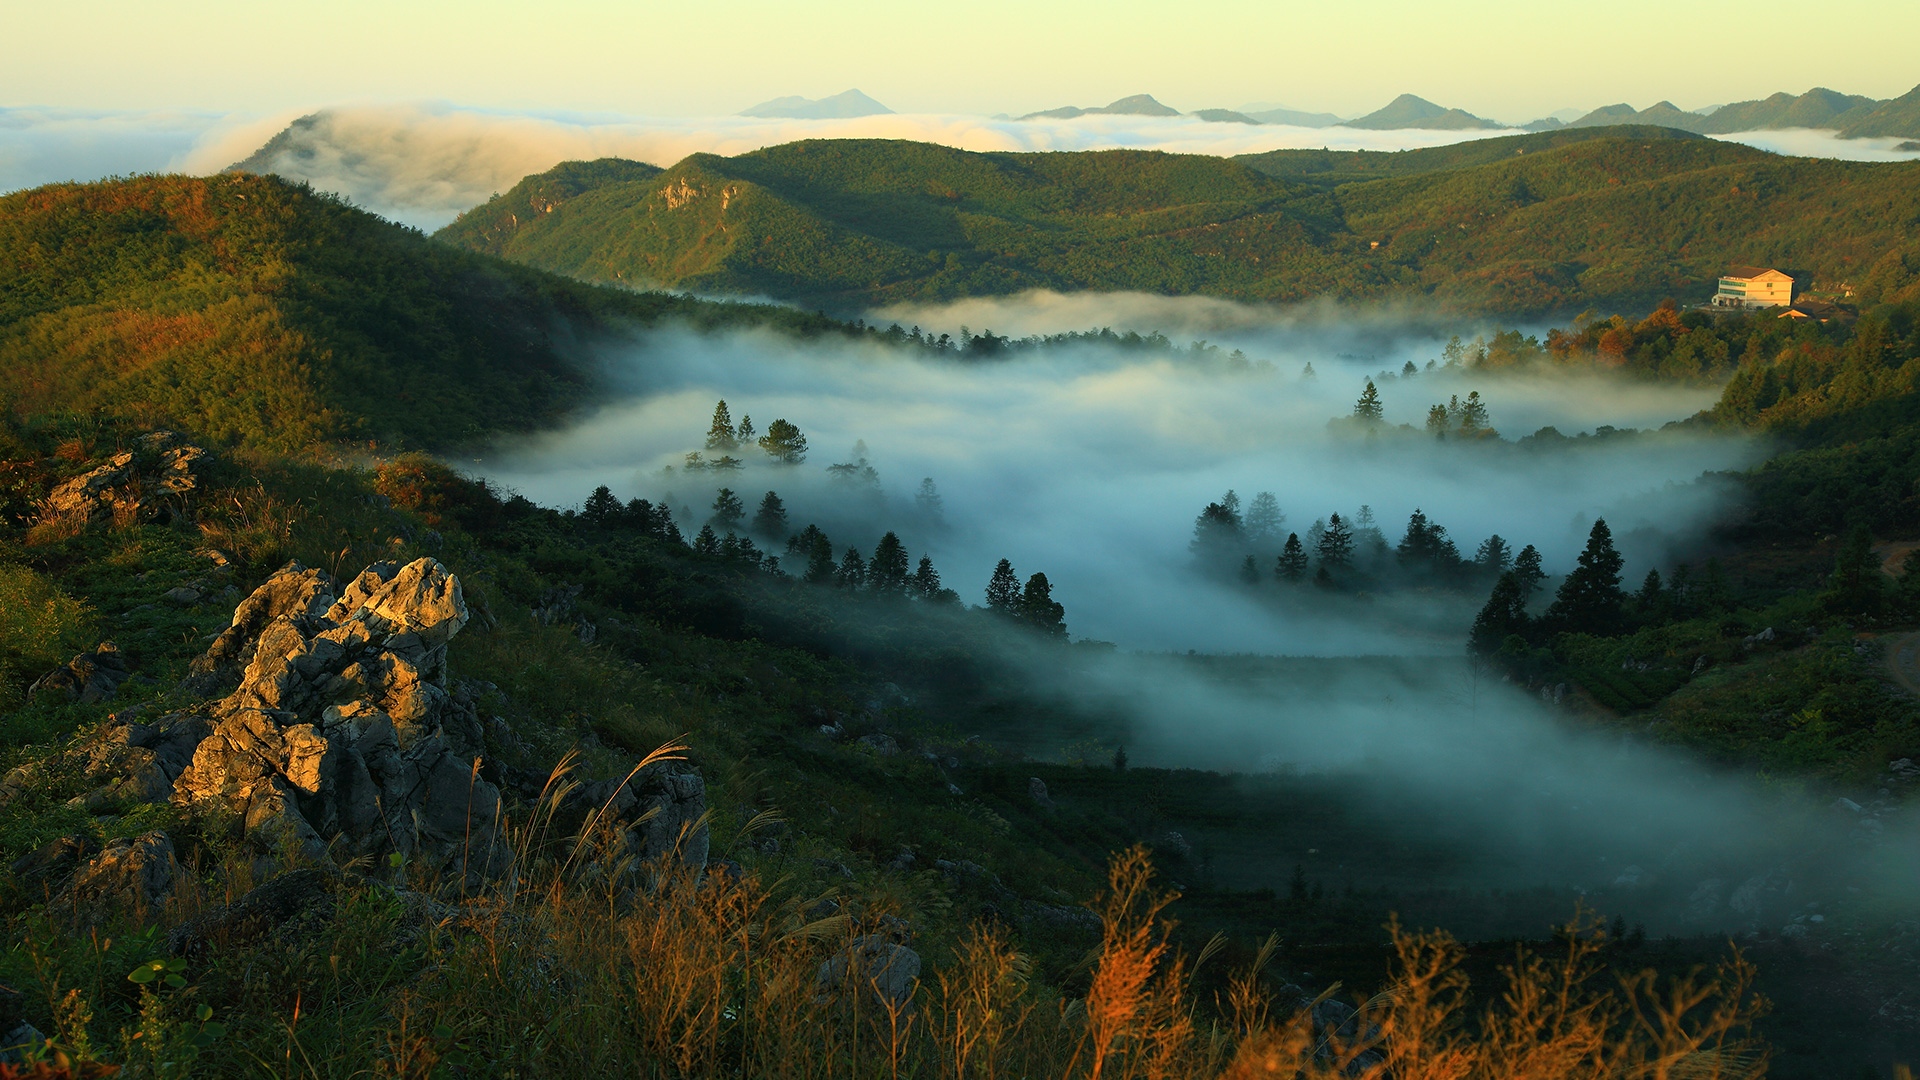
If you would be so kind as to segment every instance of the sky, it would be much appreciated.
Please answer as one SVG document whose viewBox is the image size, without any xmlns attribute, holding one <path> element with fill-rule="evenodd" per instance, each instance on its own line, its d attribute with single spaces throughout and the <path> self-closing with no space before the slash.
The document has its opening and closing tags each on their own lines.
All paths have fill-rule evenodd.
<svg viewBox="0 0 1920 1080">
<path fill-rule="evenodd" d="M 298 4 L 252 0 L 72 0 L 59 4 L 12 4 L 0 43 L 0 106 L 272 112 L 348 101 L 445 99 L 490 108 L 658 116 L 725 115 L 781 95 L 826 96 L 854 86 L 900 112 L 1016 114 L 1068 104 L 1093 105 L 1144 91 L 1183 111 L 1266 102 L 1350 116 L 1371 111 L 1404 91 L 1507 122 L 1523 122 L 1557 110 L 1667 99 L 1687 109 L 1821 86 L 1878 97 L 1898 96 L 1920 80 L 1909 46 L 1920 37 L 1920 6 L 1901 0 L 1845 0 L 1821 6 L 1819 34 L 1784 33 L 1776 19 L 1728 19 L 1720 5 L 1621 0 L 1604 8 L 1493 0 L 1450 3 L 1372 0 L 1336 5 L 1260 0 L 1203 0 L 1178 6 L 1129 0 L 983 1 L 962 5 L 740 0 L 722 7 L 579 0 L 533 5 L 485 0 Z"/>
</svg>

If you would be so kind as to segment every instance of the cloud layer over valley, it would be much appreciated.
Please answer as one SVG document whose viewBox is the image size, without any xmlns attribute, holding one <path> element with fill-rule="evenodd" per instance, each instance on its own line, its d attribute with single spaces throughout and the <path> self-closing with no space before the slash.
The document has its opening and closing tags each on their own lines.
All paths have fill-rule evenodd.
<svg viewBox="0 0 1920 1080">
<path fill-rule="evenodd" d="M 976 151 L 1066 151 L 1127 147 L 1224 156 L 1283 148 L 1410 150 L 1508 134 L 1513 131 L 1370 130 L 1214 123 L 1190 117 L 1090 115 L 1069 119 L 1001 120 L 961 115 L 896 114 L 837 120 L 761 119 L 742 117 L 651 118 L 605 114 L 547 114 L 481 110 L 443 104 L 360 104 L 321 109 L 311 125 L 295 130 L 264 167 L 342 195 L 370 211 L 431 231 L 528 176 L 564 160 L 619 156 L 666 167 L 694 153 L 734 154 L 808 138 L 873 138 L 924 141 Z M 0 192 L 56 181 L 147 171 L 216 172 L 247 158 L 303 114 L 294 111 L 265 117 L 164 111 L 113 113 L 15 109 L 0 111 Z M 1903 160 L 1914 155 L 1894 149 L 1897 140 L 1838 140 L 1830 132 L 1790 131 L 1732 135 L 1725 138 L 1784 153 L 1869 160 Z"/>
</svg>

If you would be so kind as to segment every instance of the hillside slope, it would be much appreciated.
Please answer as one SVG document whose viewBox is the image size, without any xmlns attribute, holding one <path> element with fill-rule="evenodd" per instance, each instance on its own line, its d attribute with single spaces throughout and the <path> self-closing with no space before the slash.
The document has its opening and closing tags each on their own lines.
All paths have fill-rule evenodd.
<svg viewBox="0 0 1920 1080">
<path fill-rule="evenodd" d="M 233 173 L 209 178 L 165 177 L 51 186 L 0 198 L 0 404 L 20 418 L 60 411 L 117 414 L 147 424 L 176 426 L 217 442 L 292 449 L 318 442 L 375 441 L 391 448 L 445 448 L 495 432 L 541 426 L 583 401 L 591 384 L 585 344 L 625 322 L 663 319 L 813 321 L 791 312 L 733 307 L 593 287 L 426 240 L 421 234 L 277 178 Z"/>
<path fill-rule="evenodd" d="M 847 311 L 892 301 L 1011 293 L 1031 288 L 1131 290 L 1260 300 L 1426 298 L 1503 313 L 1532 314 L 1703 295 L 1727 265 L 1774 263 L 1809 269 L 1821 280 L 1849 280 L 1908 244 L 1920 203 L 1920 165 L 1800 160 L 1660 129 L 1534 133 L 1405 155 L 1278 152 L 1245 162 L 1140 151 L 1032 154 L 978 153 L 900 141 L 808 141 L 729 158 L 696 154 L 656 177 L 605 184 L 522 221 L 506 206 L 484 205 L 438 235 L 441 239 L 587 279 L 763 295 Z"/>
</svg>

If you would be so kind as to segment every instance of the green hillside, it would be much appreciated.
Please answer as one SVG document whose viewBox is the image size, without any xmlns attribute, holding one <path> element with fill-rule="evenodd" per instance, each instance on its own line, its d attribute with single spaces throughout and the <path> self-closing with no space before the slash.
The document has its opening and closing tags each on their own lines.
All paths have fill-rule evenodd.
<svg viewBox="0 0 1920 1080">
<path fill-rule="evenodd" d="M 847 311 L 892 301 L 1011 293 L 1030 288 L 1128 290 L 1274 301 L 1423 297 L 1498 313 L 1529 314 L 1703 296 L 1727 265 L 1775 264 L 1807 269 L 1823 281 L 1850 281 L 1908 244 L 1920 205 L 1920 165 L 1800 160 L 1658 128 L 1528 134 L 1400 155 L 1285 151 L 1240 161 L 1139 151 L 984 154 L 900 141 L 807 141 L 728 158 L 697 154 L 657 176 L 610 181 L 532 216 L 520 213 L 525 196 L 488 203 L 441 232 L 440 239 L 586 279 L 768 296 Z M 530 192 L 557 181 L 558 171 L 521 185 Z"/>
<path fill-rule="evenodd" d="M 278 178 L 236 174 L 208 178 L 162 177 L 45 187 L 0 198 L 0 400 L 13 416 L 105 412 L 143 423 L 177 426 L 218 442 L 292 449 L 317 442 L 372 441 L 391 447 L 443 448 L 495 431 L 536 428 L 579 404 L 589 391 L 586 344 L 618 323 L 664 318 L 810 321 L 792 312 L 735 307 L 597 288 L 428 241 L 424 236 Z"/>
</svg>

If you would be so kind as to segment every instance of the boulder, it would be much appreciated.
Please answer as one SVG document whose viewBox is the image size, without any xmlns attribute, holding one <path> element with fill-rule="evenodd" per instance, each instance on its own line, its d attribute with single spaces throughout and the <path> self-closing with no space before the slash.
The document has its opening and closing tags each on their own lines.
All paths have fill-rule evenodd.
<svg viewBox="0 0 1920 1080">
<path fill-rule="evenodd" d="M 892 756 L 898 754 L 900 749 L 897 741 L 890 736 L 882 733 L 864 735 L 856 740 L 856 745 L 864 748 L 879 756 Z"/>
<path fill-rule="evenodd" d="M 173 955 L 196 959 L 222 948 L 272 932 L 278 934 L 314 926 L 331 920 L 336 912 L 335 892 L 339 879 L 318 869 L 306 868 L 286 872 L 253 889 L 236 900 L 173 927 L 167 936 L 168 948 Z"/>
<path fill-rule="evenodd" d="M 172 891 L 175 872 L 175 849 L 165 832 L 153 831 L 138 837 L 114 839 L 103 850 L 78 868 L 71 879 L 49 902 L 48 911 L 54 917 L 76 926 L 97 925 L 123 913 L 143 919 L 158 911 Z"/>
<path fill-rule="evenodd" d="M 832 993 L 849 984 L 869 989 L 882 1007 L 895 1012 L 907 1009 L 918 983 L 922 965 L 920 956 L 907 946 L 893 942 L 882 934 L 869 934 L 854 938 L 821 965 L 816 978 L 816 994 Z"/>
<path fill-rule="evenodd" d="M 111 642 L 103 642 L 92 651 L 75 656 L 72 660 L 37 679 L 28 689 L 29 696 L 51 695 L 84 704 L 95 704 L 111 698 L 131 674 L 116 645 Z"/>
<path fill-rule="evenodd" d="M 1044 782 L 1039 777 L 1030 777 L 1028 784 L 1028 794 L 1032 801 L 1042 808 L 1048 810 L 1053 809 L 1055 805 Z"/>
<path fill-rule="evenodd" d="M 16 885 L 27 891 L 29 895 L 50 896 L 70 879 L 81 864 L 97 852 L 98 848 L 91 836 L 85 833 L 72 833 L 55 839 L 12 861 L 9 866 L 9 873 Z"/>
</svg>

